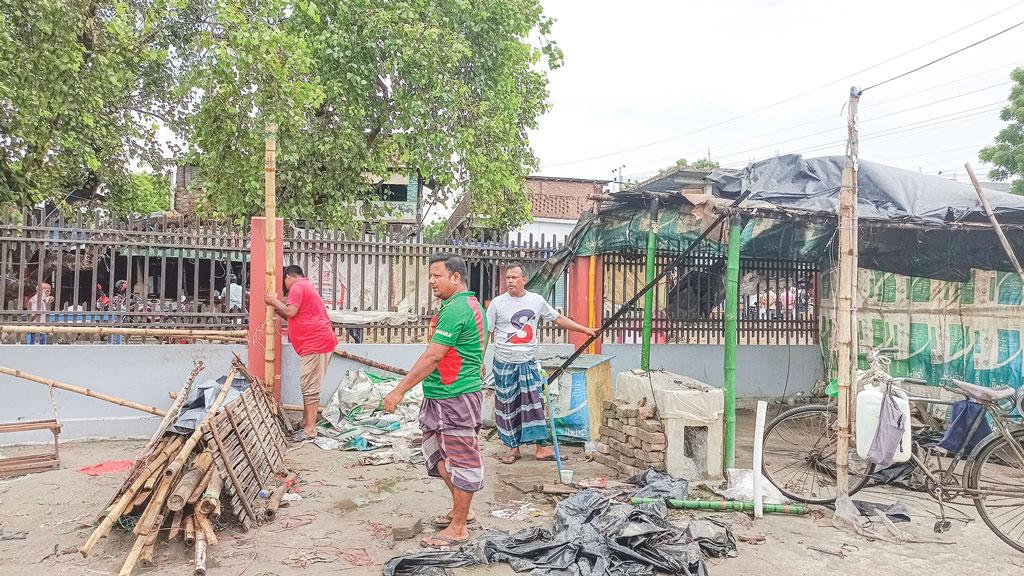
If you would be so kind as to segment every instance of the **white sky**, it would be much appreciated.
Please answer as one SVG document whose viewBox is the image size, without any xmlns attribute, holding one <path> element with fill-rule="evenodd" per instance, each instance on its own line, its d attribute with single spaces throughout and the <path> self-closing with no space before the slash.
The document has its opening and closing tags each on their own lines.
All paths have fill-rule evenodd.
<svg viewBox="0 0 1024 576">
<path fill-rule="evenodd" d="M 728 167 L 741 167 L 751 160 L 795 152 L 813 156 L 844 154 L 845 120 L 843 109 L 851 85 L 865 87 L 911 69 L 1024 20 L 1024 0 L 863 0 L 854 3 L 825 0 L 694 0 L 684 1 L 542 0 L 547 14 L 558 19 L 552 33 L 566 54 L 564 66 L 550 74 L 551 108 L 530 138 L 545 176 L 609 178 L 620 165 L 627 179 L 642 179 L 682 157 L 692 161 L 708 155 Z M 1009 93 L 1009 74 L 1015 65 L 1024 67 L 1024 30 L 1022 26 L 914 74 L 866 92 L 861 99 L 861 158 L 900 167 L 964 179 L 963 163 L 970 160 L 984 181 L 976 150 L 990 143 L 1004 123 L 997 117 Z M 754 110 L 828 83 L 826 87 L 792 101 L 695 134 L 683 134 Z M 850 78 L 843 78 L 931 41 L 929 45 Z M 953 32 L 999 11 L 1003 12 L 958 32 Z M 666 139 L 670 140 L 631 151 L 627 149 Z M 907 111 L 945 98 L 950 100 Z"/>
</svg>

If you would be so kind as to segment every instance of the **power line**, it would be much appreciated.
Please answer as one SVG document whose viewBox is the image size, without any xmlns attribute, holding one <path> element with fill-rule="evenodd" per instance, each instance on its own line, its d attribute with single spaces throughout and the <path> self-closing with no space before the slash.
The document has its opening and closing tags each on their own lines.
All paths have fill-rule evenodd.
<svg viewBox="0 0 1024 576">
<path fill-rule="evenodd" d="M 611 157 L 627 152 L 643 149 L 694 134 L 732 122 L 787 103 L 888 63 L 945 39 L 1023 4 L 1024 0 L 1020 0 L 1015 3 L 977 20 L 920 45 L 865 68 L 826 83 L 745 113 L 741 114 L 692 130 L 680 134 L 619 150 L 569 161 L 543 165 L 542 168 L 550 168 L 575 164 L 583 162 Z"/>
<path fill-rule="evenodd" d="M 1013 82 L 1003 82 L 986 87 L 965 92 L 944 98 L 864 120 L 862 124 L 935 105 L 996 88 L 1010 85 Z M 805 138 L 832 132 L 834 128 L 811 133 L 737 152 L 725 152 L 724 156 L 728 157 L 763 148 L 791 142 Z M 803 126 L 815 124 L 827 119 L 836 119 L 836 116 L 832 115 L 827 117 L 807 122 L 786 128 L 755 136 L 742 139 L 721 145 L 723 147 L 758 139 L 764 136 L 787 131 Z M 687 157 L 690 153 L 674 155 L 645 161 L 634 166 L 656 165 L 670 159 Z M 901 98 L 895 98 L 873 105 L 876 106 L 895 101 Z"/>
<path fill-rule="evenodd" d="M 1024 25 L 1024 20 L 987 37 L 947 54 L 920 66 L 870 86 L 861 90 L 861 93 L 904 77 L 919 71 L 967 50 L 997 37 L 1023 25 Z"/>
</svg>

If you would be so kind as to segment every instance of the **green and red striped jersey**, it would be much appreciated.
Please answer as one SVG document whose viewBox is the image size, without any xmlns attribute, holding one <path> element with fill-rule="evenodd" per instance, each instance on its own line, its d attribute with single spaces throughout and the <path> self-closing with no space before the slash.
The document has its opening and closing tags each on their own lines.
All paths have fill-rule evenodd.
<svg viewBox="0 0 1024 576">
<path fill-rule="evenodd" d="M 431 321 L 428 335 L 429 341 L 451 347 L 435 370 L 422 382 L 424 398 L 444 399 L 479 391 L 481 387 L 481 368 L 486 345 L 487 323 L 484 310 L 471 290 L 455 294 L 443 301 L 437 313 Z"/>
</svg>

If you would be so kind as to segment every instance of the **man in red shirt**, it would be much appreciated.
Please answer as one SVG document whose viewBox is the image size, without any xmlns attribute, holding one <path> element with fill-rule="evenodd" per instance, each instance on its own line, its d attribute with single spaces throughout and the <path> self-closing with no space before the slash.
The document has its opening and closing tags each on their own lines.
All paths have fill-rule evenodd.
<svg viewBox="0 0 1024 576">
<path fill-rule="evenodd" d="M 296 431 L 292 438 L 292 442 L 305 442 L 315 438 L 317 414 L 322 386 L 330 360 L 337 343 L 337 338 L 322 299 L 299 266 L 291 265 L 284 268 L 284 282 L 287 293 L 287 302 L 283 302 L 272 295 L 265 295 L 265 303 L 273 307 L 278 315 L 287 320 L 289 339 L 300 359 L 300 381 L 303 399 L 303 417 L 302 428 Z"/>
</svg>

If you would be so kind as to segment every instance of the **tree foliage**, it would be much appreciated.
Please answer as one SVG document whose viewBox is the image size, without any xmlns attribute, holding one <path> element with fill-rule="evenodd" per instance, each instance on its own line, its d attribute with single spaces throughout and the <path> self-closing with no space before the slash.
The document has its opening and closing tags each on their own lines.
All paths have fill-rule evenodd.
<svg viewBox="0 0 1024 576">
<path fill-rule="evenodd" d="M 59 196 L 62 190 L 87 183 L 131 185 L 130 167 L 140 165 L 159 170 L 163 161 L 155 118 L 183 144 L 186 162 L 198 167 L 201 209 L 213 215 L 242 218 L 262 212 L 265 125 L 278 125 L 277 188 L 280 215 L 350 225 L 357 206 L 369 218 L 380 214 L 375 182 L 396 172 L 423 176 L 432 192 L 431 202 L 447 202 L 465 193 L 500 226 L 510 227 L 529 217 L 524 178 L 537 165 L 526 135 L 547 108 L 547 70 L 561 64 L 561 52 L 549 38 L 552 21 L 544 16 L 538 0 L 356 0 L 317 3 L 307 0 L 0 0 L 0 146 L 1 200 L 28 203 Z M 39 74 L 18 63 L 25 61 L 38 62 Z"/>
<path fill-rule="evenodd" d="M 1009 124 L 1001 130 L 995 139 L 995 144 L 981 150 L 979 154 L 980 159 L 996 166 L 989 173 L 990 178 L 997 181 L 1003 181 L 1017 177 L 1011 187 L 1011 191 L 1016 194 L 1024 195 L 1024 172 L 1024 68 L 1017 68 L 1010 74 L 1014 84 L 1010 93 L 1008 106 L 1001 111 L 1000 118 Z"/>
</svg>

